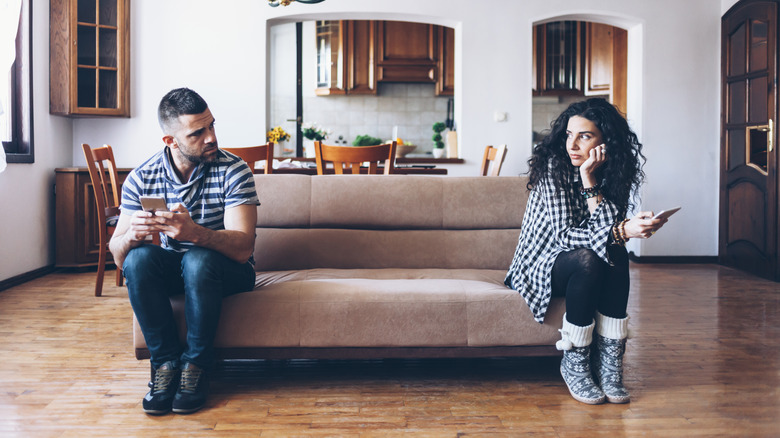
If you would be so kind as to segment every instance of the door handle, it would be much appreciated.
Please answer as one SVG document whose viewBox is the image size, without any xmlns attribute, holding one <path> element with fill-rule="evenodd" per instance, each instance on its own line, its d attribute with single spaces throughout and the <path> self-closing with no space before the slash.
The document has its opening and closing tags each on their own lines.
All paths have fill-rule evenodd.
<svg viewBox="0 0 780 438">
<path fill-rule="evenodd" d="M 768 122 L 767 137 L 767 142 L 768 152 L 772 152 L 773 150 L 773 143 L 774 145 L 773 136 L 773 127 L 774 123 L 772 118 L 770 118 Z"/>
</svg>

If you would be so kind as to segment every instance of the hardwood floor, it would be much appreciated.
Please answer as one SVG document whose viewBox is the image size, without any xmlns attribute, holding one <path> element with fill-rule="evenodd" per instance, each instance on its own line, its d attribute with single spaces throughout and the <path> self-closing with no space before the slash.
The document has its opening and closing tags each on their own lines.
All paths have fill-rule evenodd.
<svg viewBox="0 0 780 438">
<path fill-rule="evenodd" d="M 453 437 L 458 436 L 779 436 L 780 424 L 780 284 L 715 265 L 632 265 L 631 327 L 634 333 L 627 350 L 625 380 L 633 395 L 631 404 L 588 406 L 571 399 L 558 373 L 559 358 L 511 358 L 456 360 L 322 361 L 236 361 L 221 364 L 213 377 L 212 394 L 206 409 L 192 415 L 146 416 L 140 406 L 149 376 L 148 362 L 134 359 L 131 341 L 131 312 L 125 290 L 106 280 L 103 297 L 93 297 L 94 273 L 54 273 L 0 293 L 0 437 L 169 436 L 389 436 L 404 435 Z"/>
</svg>

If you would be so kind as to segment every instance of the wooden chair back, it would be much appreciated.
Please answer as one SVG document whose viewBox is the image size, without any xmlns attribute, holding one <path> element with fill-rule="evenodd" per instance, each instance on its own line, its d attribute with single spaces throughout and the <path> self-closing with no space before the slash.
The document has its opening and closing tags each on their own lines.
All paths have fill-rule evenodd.
<svg viewBox="0 0 780 438">
<path fill-rule="evenodd" d="M 498 147 L 489 146 L 485 148 L 480 172 L 481 176 L 498 176 L 506 155 L 507 149 L 506 145 L 501 145 Z"/>
<path fill-rule="evenodd" d="M 265 160 L 265 174 L 269 174 L 273 173 L 273 156 L 274 142 L 270 142 L 264 145 L 235 148 L 222 148 L 222 149 L 238 156 L 247 163 L 250 168 L 254 172 L 256 162 Z"/>
<path fill-rule="evenodd" d="M 119 207 L 121 203 L 119 178 L 112 149 L 109 145 L 92 149 L 88 144 L 81 144 L 85 156 L 94 194 L 97 212 L 99 236 L 99 243 L 101 250 L 99 256 L 98 269 L 95 292 L 95 296 L 101 296 L 105 266 L 108 253 L 108 242 L 115 229 L 116 221 L 120 213 Z M 122 286 L 122 271 L 117 268 L 116 286 Z"/>
<path fill-rule="evenodd" d="M 337 146 L 325 145 L 320 141 L 315 141 L 315 152 L 318 175 L 324 175 L 327 161 L 333 163 L 335 174 L 344 174 L 346 169 L 349 173 L 356 174 L 361 173 L 361 165 L 365 162 L 369 163 L 367 170 L 367 174 L 378 174 L 379 163 L 384 163 L 384 169 L 383 174 L 388 175 L 394 173 L 395 156 L 397 145 L 395 141 L 387 144 L 372 146 Z"/>
</svg>

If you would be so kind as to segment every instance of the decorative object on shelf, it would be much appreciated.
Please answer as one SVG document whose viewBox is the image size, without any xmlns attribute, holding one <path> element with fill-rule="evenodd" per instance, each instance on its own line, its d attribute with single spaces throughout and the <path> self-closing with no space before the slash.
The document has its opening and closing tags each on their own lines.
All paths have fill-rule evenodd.
<svg viewBox="0 0 780 438">
<path fill-rule="evenodd" d="M 434 146 L 433 153 L 434 158 L 442 158 L 444 155 L 444 144 L 441 133 L 446 127 L 445 123 L 437 122 L 433 124 L 432 128 L 435 133 L 432 138 L 434 142 Z"/>
<path fill-rule="evenodd" d="M 267 132 L 267 141 L 274 143 L 274 156 L 277 157 L 284 155 L 286 141 L 290 139 L 290 134 L 285 131 L 285 130 L 278 125 L 271 130 Z"/>
<path fill-rule="evenodd" d="M 269 6 L 273 7 L 277 7 L 280 5 L 287 6 L 291 4 L 292 2 L 296 1 L 300 3 L 307 4 L 313 4 L 321 2 L 325 0 L 268 0 Z"/>
</svg>

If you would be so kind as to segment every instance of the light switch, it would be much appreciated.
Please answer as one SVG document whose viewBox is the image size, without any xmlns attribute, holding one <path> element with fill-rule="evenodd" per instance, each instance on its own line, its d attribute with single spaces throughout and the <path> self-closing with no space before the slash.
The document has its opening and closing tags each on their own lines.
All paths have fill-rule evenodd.
<svg viewBox="0 0 780 438">
<path fill-rule="evenodd" d="M 494 114 L 494 121 L 499 122 L 503 122 L 507 121 L 507 113 L 505 112 L 499 111 L 495 111 Z"/>
</svg>

